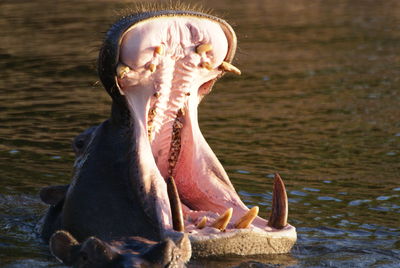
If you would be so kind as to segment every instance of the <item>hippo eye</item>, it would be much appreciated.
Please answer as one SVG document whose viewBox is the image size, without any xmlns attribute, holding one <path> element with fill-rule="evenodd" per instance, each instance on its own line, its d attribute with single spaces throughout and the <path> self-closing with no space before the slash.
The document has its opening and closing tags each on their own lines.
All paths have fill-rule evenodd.
<svg viewBox="0 0 400 268">
<path fill-rule="evenodd" d="M 75 145 L 77 145 L 75 146 L 79 149 L 83 148 L 84 144 L 84 141 L 82 140 L 78 140 Z"/>
</svg>

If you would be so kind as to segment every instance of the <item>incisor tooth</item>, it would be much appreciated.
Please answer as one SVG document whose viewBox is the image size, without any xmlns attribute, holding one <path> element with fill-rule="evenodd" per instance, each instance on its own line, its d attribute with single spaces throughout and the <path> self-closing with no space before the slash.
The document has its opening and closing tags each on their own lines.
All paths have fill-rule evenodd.
<svg viewBox="0 0 400 268">
<path fill-rule="evenodd" d="M 116 70 L 118 78 L 124 78 L 125 74 L 129 72 L 130 70 L 130 68 L 124 64 L 120 63 L 119 63 Z"/>
<path fill-rule="evenodd" d="M 220 64 L 220 69 L 221 69 L 227 72 L 231 72 L 238 75 L 241 75 L 241 71 L 238 68 L 231 64 L 227 62 L 223 61 L 221 65 Z"/>
<path fill-rule="evenodd" d="M 204 215 L 200 221 L 196 226 L 197 229 L 203 229 L 206 225 L 207 221 L 207 217 L 205 216 Z"/>
<path fill-rule="evenodd" d="M 218 218 L 211 224 L 211 227 L 213 227 L 218 229 L 222 231 L 224 231 L 226 228 L 232 216 L 233 210 L 232 208 L 229 208 Z"/>
<path fill-rule="evenodd" d="M 268 226 L 278 229 L 282 229 L 287 225 L 288 213 L 288 202 L 287 195 L 284 183 L 279 174 L 275 174 L 273 189 L 272 205 L 272 209 L 271 214 L 268 221 Z"/>
<path fill-rule="evenodd" d="M 258 214 L 259 210 L 259 208 L 258 206 L 254 206 L 234 224 L 235 228 L 241 229 L 248 228 Z"/>
<path fill-rule="evenodd" d="M 199 54 L 205 53 L 211 51 L 213 48 L 211 44 L 207 43 L 206 44 L 202 44 L 196 47 L 196 53 Z"/>
</svg>

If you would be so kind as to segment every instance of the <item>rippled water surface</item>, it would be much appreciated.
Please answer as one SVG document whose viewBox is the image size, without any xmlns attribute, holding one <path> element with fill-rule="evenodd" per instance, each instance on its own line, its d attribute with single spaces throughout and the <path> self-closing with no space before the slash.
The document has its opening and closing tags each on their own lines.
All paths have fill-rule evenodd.
<svg viewBox="0 0 400 268">
<path fill-rule="evenodd" d="M 291 253 L 262 259 L 238 259 L 210 260 L 193 263 L 192 267 L 242 267 L 263 267 L 261 263 L 276 267 L 399 267 L 400 255 L 400 2 L 395 0 L 378 1 L 338 0 L 230 1 L 205 1 L 205 5 L 231 22 L 237 32 L 239 43 L 236 63 L 243 73 L 240 77 L 227 75 L 216 84 L 213 91 L 200 106 L 200 124 L 208 141 L 228 172 L 237 190 L 248 205 L 260 205 L 262 217 L 266 217 L 271 203 L 272 174 L 279 171 L 286 182 L 290 203 L 289 222 L 297 227 L 299 239 Z M 118 16 L 116 11 L 131 5 L 123 1 L 21 1 L 1 0 L 0 5 L 0 220 L 0 267 L 59 267 L 34 232 L 35 224 L 44 208 L 36 195 L 40 188 L 52 184 L 64 184 L 70 180 L 73 157 L 70 140 L 86 128 L 105 120 L 109 114 L 110 100 L 98 82 L 95 67 L 98 49 L 105 31 Z"/>
</svg>

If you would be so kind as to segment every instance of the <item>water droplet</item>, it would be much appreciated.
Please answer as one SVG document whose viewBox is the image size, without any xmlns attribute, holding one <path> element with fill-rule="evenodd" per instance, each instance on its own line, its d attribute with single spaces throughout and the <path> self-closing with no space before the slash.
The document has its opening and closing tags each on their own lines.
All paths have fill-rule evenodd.
<svg viewBox="0 0 400 268">
<path fill-rule="evenodd" d="M 61 159 L 61 156 L 52 156 L 51 159 L 56 159 L 54 160 Z"/>
<path fill-rule="evenodd" d="M 393 152 L 389 152 L 385 154 L 389 156 L 394 156 L 398 153 L 391 151 Z"/>
<path fill-rule="evenodd" d="M 16 154 L 20 152 L 19 150 L 13 149 L 14 150 L 10 150 L 9 153 L 12 154 Z"/>
<path fill-rule="evenodd" d="M 250 174 L 250 172 L 245 170 L 236 170 L 237 173 L 244 174 Z"/>
<path fill-rule="evenodd" d="M 329 180 L 325 180 L 322 182 L 327 183 L 331 183 L 333 182 Z"/>
<path fill-rule="evenodd" d="M 400 191 L 400 187 L 396 187 L 398 188 L 394 188 L 393 191 Z"/>
</svg>

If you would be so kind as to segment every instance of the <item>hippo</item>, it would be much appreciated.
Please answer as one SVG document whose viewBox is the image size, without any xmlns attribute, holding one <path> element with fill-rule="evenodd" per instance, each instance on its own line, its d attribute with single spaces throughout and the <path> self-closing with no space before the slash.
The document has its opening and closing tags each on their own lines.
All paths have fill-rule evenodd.
<svg viewBox="0 0 400 268">
<path fill-rule="evenodd" d="M 198 122 L 198 105 L 205 96 L 210 93 L 215 82 L 226 73 L 241 75 L 240 70 L 232 64 L 237 44 L 235 32 L 227 22 L 210 14 L 190 9 L 169 9 L 143 8 L 118 20 L 108 31 L 98 56 L 98 75 L 112 102 L 110 118 L 99 125 L 90 128 L 75 138 L 73 145 L 76 156 L 71 184 L 45 187 L 40 194 L 41 199 L 50 206 L 42 221 L 41 236 L 49 244 L 51 253 L 68 266 L 83 267 L 181 267 L 192 257 L 246 256 L 285 253 L 289 252 L 296 241 L 296 228 L 288 223 L 288 202 L 284 183 L 277 173 L 274 178 L 271 214 L 268 220 L 258 217 L 259 206 L 248 208 L 241 200 L 223 167 L 207 143 L 200 130 Z"/>
</svg>

